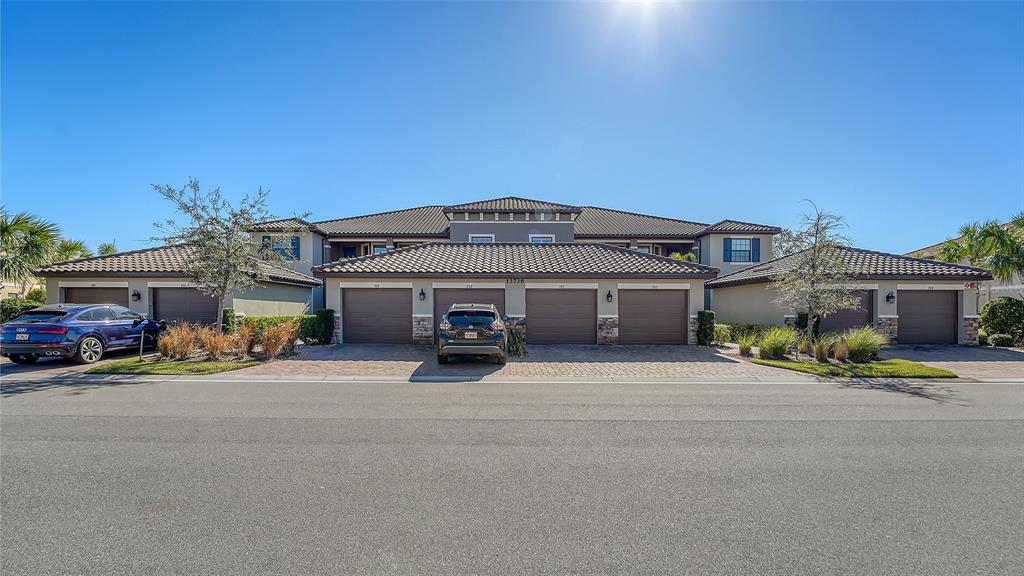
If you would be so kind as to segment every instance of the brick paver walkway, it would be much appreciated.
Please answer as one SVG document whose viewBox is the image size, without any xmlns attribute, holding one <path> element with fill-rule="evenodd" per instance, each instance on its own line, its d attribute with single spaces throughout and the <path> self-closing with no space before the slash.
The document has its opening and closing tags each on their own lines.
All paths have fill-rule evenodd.
<svg viewBox="0 0 1024 576">
<path fill-rule="evenodd" d="M 966 346 L 945 346 L 901 345 L 891 347 L 882 351 L 881 356 L 885 358 L 901 358 L 952 371 L 963 378 L 1024 379 L 1024 350 Z"/>
<path fill-rule="evenodd" d="M 233 372 L 231 376 L 252 375 L 296 376 L 389 376 L 398 378 L 451 376 L 489 379 L 524 377 L 572 378 L 589 377 L 612 378 L 621 377 L 642 378 L 737 378 L 789 380 L 803 379 L 802 374 L 756 365 L 712 349 L 682 346 L 532 346 L 526 358 L 511 358 L 505 366 L 474 359 L 453 359 L 449 365 L 437 365 L 433 348 L 422 346 L 348 344 L 322 347 L 303 347 L 299 357 Z"/>
</svg>

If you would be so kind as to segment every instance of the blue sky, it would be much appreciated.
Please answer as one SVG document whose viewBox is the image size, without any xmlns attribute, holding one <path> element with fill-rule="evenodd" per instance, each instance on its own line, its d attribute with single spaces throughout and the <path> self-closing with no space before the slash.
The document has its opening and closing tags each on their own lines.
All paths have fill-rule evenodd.
<svg viewBox="0 0 1024 576">
<path fill-rule="evenodd" d="M 191 175 L 235 198 L 260 186 L 272 188 L 272 210 L 282 216 L 308 211 L 316 219 L 509 195 L 597 205 L 708 222 L 724 217 L 793 227 L 806 197 L 847 218 L 854 241 L 865 248 L 903 252 L 941 240 L 967 220 L 1005 217 L 1024 208 L 1024 2 L 916 3 L 468 3 L 14 3 L 2 3 L 2 201 L 10 210 L 32 210 L 92 245 L 115 239 L 122 250 L 147 246 L 153 223 L 172 212 L 149 188 L 152 183 L 182 184 Z"/>
</svg>

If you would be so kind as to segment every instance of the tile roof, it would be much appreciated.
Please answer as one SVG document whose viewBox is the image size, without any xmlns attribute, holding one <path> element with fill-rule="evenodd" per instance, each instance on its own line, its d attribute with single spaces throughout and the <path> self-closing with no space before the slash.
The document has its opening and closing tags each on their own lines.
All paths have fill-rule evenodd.
<svg viewBox="0 0 1024 576">
<path fill-rule="evenodd" d="M 511 196 L 504 197 L 446 206 L 444 212 L 471 212 L 475 211 L 492 212 L 529 212 L 544 211 L 576 213 L 580 212 L 580 208 L 575 206 Z"/>
<path fill-rule="evenodd" d="M 182 274 L 185 263 L 192 255 L 192 250 L 183 244 L 144 249 L 56 263 L 44 267 L 38 271 L 38 275 L 44 276 L 55 275 L 116 275 L 120 274 L 166 276 Z M 263 264 L 263 270 L 272 281 L 313 286 L 318 286 L 322 282 L 315 278 L 277 265 Z"/>
<path fill-rule="evenodd" d="M 294 232 L 308 229 L 316 232 L 323 233 L 317 225 L 300 218 L 284 218 L 282 219 L 265 221 L 258 224 L 250 230 L 254 232 Z"/>
<path fill-rule="evenodd" d="M 765 225 L 734 220 L 723 220 L 706 227 L 700 234 L 727 232 L 758 233 L 777 233 L 781 232 L 781 228 L 774 226 Z"/>
<path fill-rule="evenodd" d="M 406 236 L 429 237 L 447 237 L 449 223 L 442 206 L 432 205 L 360 216 L 314 222 L 315 225 L 326 233 L 332 235 L 361 236 Z"/>
<path fill-rule="evenodd" d="M 707 224 L 591 206 L 584 206 L 575 221 L 575 237 L 593 237 L 597 238 L 620 237 L 636 237 L 651 238 L 683 236 L 688 237 L 696 237 L 697 233 L 706 228 Z"/>
<path fill-rule="evenodd" d="M 442 276 L 555 277 L 641 277 L 664 278 L 712 278 L 718 273 L 717 269 L 694 263 L 680 261 L 598 243 L 562 243 L 542 244 L 520 243 L 498 243 L 488 244 L 433 242 L 400 249 L 384 253 L 339 261 L 314 268 L 313 273 L 319 276 Z"/>
<path fill-rule="evenodd" d="M 886 253 L 847 247 L 840 249 L 841 255 L 853 271 L 852 277 L 859 280 L 872 279 L 953 279 L 986 280 L 991 279 L 989 272 L 982 269 L 933 261 Z M 722 276 L 705 284 L 709 288 L 719 288 L 737 285 L 763 283 L 772 281 L 776 275 L 792 267 L 795 262 L 794 255 L 789 255 Z"/>
</svg>

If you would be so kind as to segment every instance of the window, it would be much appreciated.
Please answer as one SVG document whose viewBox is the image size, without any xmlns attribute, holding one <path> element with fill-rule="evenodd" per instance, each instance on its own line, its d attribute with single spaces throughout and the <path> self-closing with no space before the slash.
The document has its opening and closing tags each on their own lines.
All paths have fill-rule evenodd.
<svg viewBox="0 0 1024 576">
<path fill-rule="evenodd" d="M 651 253 L 651 246 L 649 245 L 639 245 L 636 247 L 636 251 L 643 253 Z"/>
<path fill-rule="evenodd" d="M 556 240 L 553 234 L 530 234 L 529 237 L 531 243 L 552 243 Z"/>
<path fill-rule="evenodd" d="M 384 245 L 374 245 L 372 251 L 373 249 L 373 254 L 382 254 L 387 252 L 387 247 Z"/>
<path fill-rule="evenodd" d="M 77 316 L 76 320 L 83 321 L 109 321 L 114 320 L 115 317 L 113 312 L 107 307 L 103 307 L 85 311 Z"/>
<path fill-rule="evenodd" d="M 287 241 L 280 239 L 273 241 L 273 249 L 284 258 L 290 260 L 298 260 L 300 257 L 300 238 L 297 236 L 293 236 Z M 272 236 L 262 236 L 263 246 L 270 247 L 272 242 Z"/>
<path fill-rule="evenodd" d="M 733 238 L 731 244 L 731 262 L 751 262 L 751 239 L 745 239 Z"/>
<path fill-rule="evenodd" d="M 111 308 L 118 321 L 127 321 L 144 320 L 143 316 L 124 307 L 120 306 L 115 306 Z"/>
<path fill-rule="evenodd" d="M 494 243 L 494 234 L 471 234 L 469 237 L 469 243 Z"/>
</svg>

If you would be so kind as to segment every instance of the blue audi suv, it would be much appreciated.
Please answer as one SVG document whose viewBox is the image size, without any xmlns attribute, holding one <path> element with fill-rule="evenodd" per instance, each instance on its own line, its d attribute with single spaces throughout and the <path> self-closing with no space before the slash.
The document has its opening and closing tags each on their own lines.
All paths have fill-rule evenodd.
<svg viewBox="0 0 1024 576">
<path fill-rule="evenodd" d="M 23 313 L 0 326 L 0 355 L 10 358 L 14 363 L 25 364 L 34 363 L 40 358 L 53 357 L 70 358 L 79 363 L 87 364 L 96 362 L 109 350 L 138 347 L 141 338 L 145 338 L 143 345 L 155 345 L 160 333 L 166 328 L 166 323 L 149 320 L 144 316 L 119 305 L 109 304 L 61 304 L 43 306 Z"/>
</svg>

